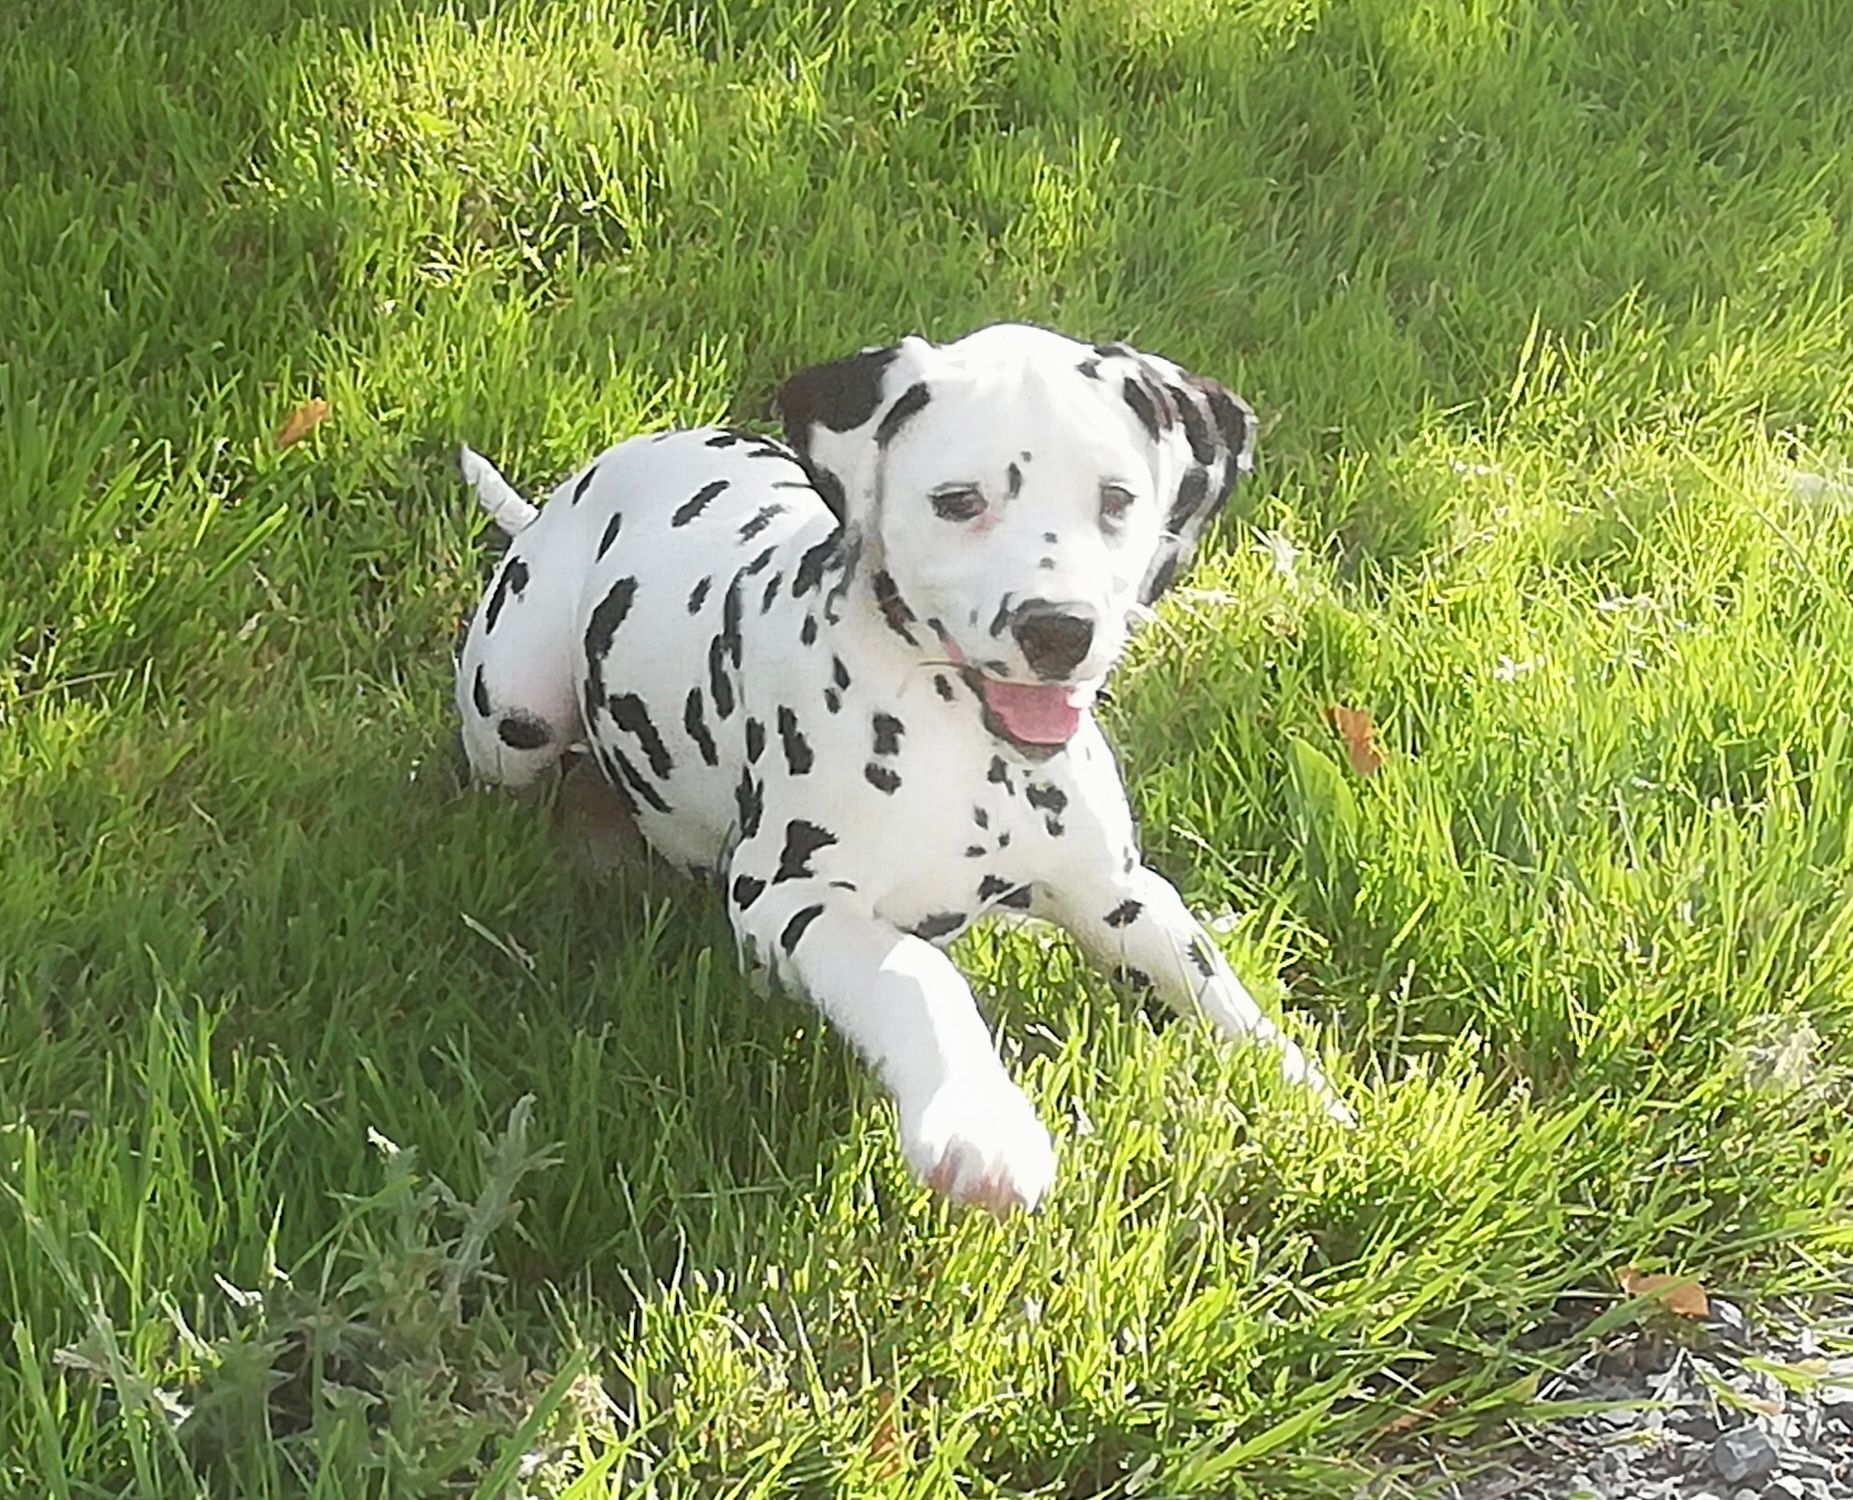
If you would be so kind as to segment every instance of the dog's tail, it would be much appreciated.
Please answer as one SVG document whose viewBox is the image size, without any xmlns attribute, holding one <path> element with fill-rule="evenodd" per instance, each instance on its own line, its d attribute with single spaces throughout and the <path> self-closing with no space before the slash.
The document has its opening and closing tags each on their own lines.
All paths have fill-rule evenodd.
<svg viewBox="0 0 1853 1500">
<path fill-rule="evenodd" d="M 465 444 L 459 450 L 459 467 L 463 478 L 474 490 L 479 505 L 503 532 L 512 537 L 521 532 L 539 516 L 538 509 L 520 496 L 489 461 Z"/>
</svg>

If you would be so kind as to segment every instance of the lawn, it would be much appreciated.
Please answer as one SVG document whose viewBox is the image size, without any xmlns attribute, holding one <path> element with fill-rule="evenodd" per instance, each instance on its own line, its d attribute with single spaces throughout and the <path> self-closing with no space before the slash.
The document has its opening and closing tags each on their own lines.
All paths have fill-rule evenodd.
<svg viewBox="0 0 1853 1500">
<path fill-rule="evenodd" d="M 1371 1475 L 1414 1479 L 1423 1442 L 1495 1442 L 1589 1336 L 1656 1316 L 1616 1293 L 1622 1266 L 1691 1274 L 1745 1302 L 1853 1281 L 1853 43 L 1830 0 L 1357 0 L 638 4 L 380 0 L 11 0 L 0 68 L 0 1491 L 25 1496 L 1351 1495 Z M 458 789 L 448 652 L 485 569 L 485 540 L 450 456 L 467 439 L 537 493 L 622 434 L 721 418 L 756 424 L 783 373 L 910 330 L 947 338 L 1001 317 L 1133 340 L 1241 390 L 1263 416 L 1260 472 L 1123 670 L 1109 715 L 1154 862 L 1213 914 L 1235 965 L 1319 1047 L 1363 1121 L 1350 1137 L 1317 1126 L 1263 1060 L 1143 1012 L 1037 930 L 983 932 L 958 949 L 1061 1151 L 1059 1188 L 1036 1218 L 950 1214 L 907 1178 L 881 1092 L 799 1003 L 749 995 L 710 894 L 645 868 L 598 880 L 545 809 Z M 1360 776 L 1328 718 L 1335 703 L 1374 717 L 1386 763 Z M 312 397 L 331 415 L 292 447 L 274 435 Z"/>
</svg>

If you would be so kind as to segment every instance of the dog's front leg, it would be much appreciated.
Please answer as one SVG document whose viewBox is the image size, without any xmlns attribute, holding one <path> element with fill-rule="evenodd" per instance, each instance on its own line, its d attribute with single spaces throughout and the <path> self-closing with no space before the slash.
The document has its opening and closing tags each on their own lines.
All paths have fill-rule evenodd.
<svg viewBox="0 0 1853 1500">
<path fill-rule="evenodd" d="M 1154 992 L 1180 1014 L 1204 1016 L 1230 1037 L 1254 1038 L 1273 1045 L 1285 1077 L 1314 1089 L 1331 1118 L 1350 1125 L 1355 1118 L 1319 1069 L 1259 1006 L 1230 968 L 1215 941 L 1187 907 L 1175 887 L 1151 868 L 1135 864 L 1129 872 L 1107 879 L 1073 882 L 1048 891 L 1048 915 L 1072 934 L 1093 957 L 1129 987 Z"/>
<path fill-rule="evenodd" d="M 1054 1179 L 1054 1153 L 1050 1138 L 1026 1097 L 1007 1076 L 963 975 L 932 945 L 882 922 L 850 893 L 820 881 L 763 882 L 736 867 L 728 911 L 749 962 L 769 965 L 782 982 L 805 993 L 878 1071 L 896 1102 L 903 1155 L 921 1179 L 952 1200 L 978 1204 L 1000 1214 L 1037 1205 Z"/>
</svg>

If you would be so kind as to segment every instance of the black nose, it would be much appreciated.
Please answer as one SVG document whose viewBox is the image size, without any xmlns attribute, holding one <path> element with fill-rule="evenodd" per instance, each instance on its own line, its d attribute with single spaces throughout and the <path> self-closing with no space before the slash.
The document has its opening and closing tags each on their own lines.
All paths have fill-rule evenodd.
<svg viewBox="0 0 1853 1500">
<path fill-rule="evenodd" d="M 1095 627 L 1092 612 L 1082 607 L 1060 607 L 1041 600 L 1027 600 L 1013 614 L 1012 631 L 1029 665 L 1039 676 L 1052 679 L 1064 676 L 1086 657 L 1092 645 Z"/>
</svg>

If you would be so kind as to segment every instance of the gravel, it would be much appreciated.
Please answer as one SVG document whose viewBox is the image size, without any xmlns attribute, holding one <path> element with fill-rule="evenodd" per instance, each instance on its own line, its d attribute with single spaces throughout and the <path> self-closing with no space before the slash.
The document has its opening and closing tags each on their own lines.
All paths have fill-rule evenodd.
<svg viewBox="0 0 1853 1500">
<path fill-rule="evenodd" d="M 1754 1323 L 1735 1305 L 1714 1296 L 1709 1319 L 1683 1326 L 1671 1337 L 1636 1330 L 1591 1350 L 1539 1389 L 1541 1402 L 1600 1404 L 1600 1408 L 1543 1424 L 1512 1427 L 1509 1443 L 1489 1460 L 1483 1450 L 1467 1454 L 1436 1452 L 1427 1492 L 1453 1500 L 1853 1500 L 1853 1301 L 1804 1309 L 1791 1304 L 1763 1309 Z"/>
</svg>

